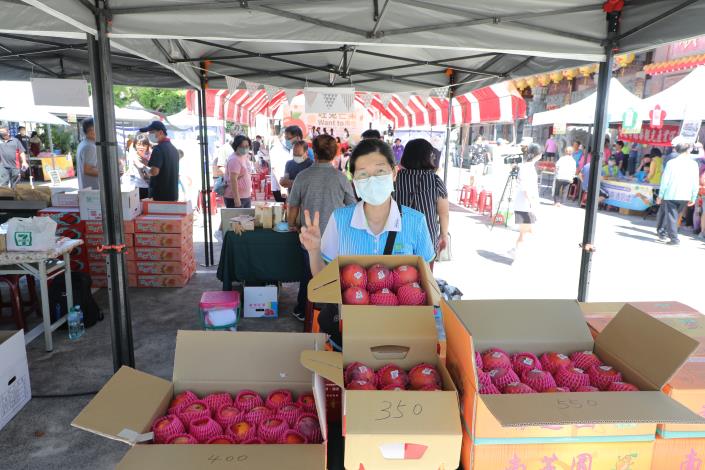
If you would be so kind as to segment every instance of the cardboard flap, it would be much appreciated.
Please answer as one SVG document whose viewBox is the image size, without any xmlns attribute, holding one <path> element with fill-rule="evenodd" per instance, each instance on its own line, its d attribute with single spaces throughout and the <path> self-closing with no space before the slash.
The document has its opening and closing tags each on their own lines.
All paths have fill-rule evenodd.
<svg viewBox="0 0 705 470">
<path fill-rule="evenodd" d="M 130 449 L 116 468 L 120 470 L 167 470 L 226 469 L 268 470 L 284 468 L 294 470 L 325 470 L 326 450 L 325 445 L 207 445 L 203 445 L 138 445 Z"/>
<path fill-rule="evenodd" d="M 481 352 L 492 347 L 499 347 L 511 353 L 517 353 L 526 351 L 541 354 L 547 351 L 568 352 L 579 350 L 593 350 L 593 340 L 578 303 L 573 300 L 473 300 L 471 301 L 450 301 L 448 304 L 472 336 L 475 350 Z"/>
<path fill-rule="evenodd" d="M 347 306 L 343 319 L 344 325 L 343 334 L 344 352 L 345 358 L 351 357 L 375 369 L 391 362 L 408 369 L 422 362 L 436 362 L 437 331 L 432 311 L 419 311 L 414 307 L 397 307 L 374 312 L 363 306 Z"/>
<path fill-rule="evenodd" d="M 595 342 L 595 351 L 604 361 L 620 370 L 623 374 L 625 381 L 633 383 L 643 390 L 660 390 L 677 371 L 699 345 L 697 341 L 643 312 L 631 304 L 626 304 L 598 336 Z M 624 364 L 629 367 L 619 367 Z"/>
<path fill-rule="evenodd" d="M 316 351 L 309 350 L 301 352 L 300 358 L 301 364 L 309 370 L 329 380 L 339 386 L 344 388 L 343 367 L 343 361 L 341 353 L 330 351 Z"/>
<path fill-rule="evenodd" d="M 705 423 L 705 418 L 701 417 L 659 391 L 650 392 L 611 392 L 577 393 L 529 394 L 522 395 L 520 401 L 514 395 L 480 395 L 481 399 L 500 424 L 506 427 L 603 423 L 669 423 L 700 424 Z"/>
<path fill-rule="evenodd" d="M 129 444 L 131 439 L 123 431 L 133 431 L 137 433 L 144 433 L 150 430 L 152 422 L 160 413 L 164 413 L 172 395 L 172 385 L 169 381 L 123 366 L 113 376 L 72 422 L 72 426 Z"/>
<path fill-rule="evenodd" d="M 283 386 L 287 383 L 311 383 L 311 372 L 301 365 L 300 356 L 301 351 L 323 349 L 326 338 L 325 334 L 301 333 L 194 331 L 179 330 L 177 336 L 173 375 L 173 382 L 179 392 L 179 382 L 233 383 L 242 382 L 276 382 Z M 257 357 L 257 368 L 248 358 Z"/>
<path fill-rule="evenodd" d="M 342 303 L 341 289 L 339 281 L 340 270 L 337 258 L 326 266 L 310 280 L 307 288 L 308 300 L 311 302 L 315 302 L 339 304 Z"/>
</svg>

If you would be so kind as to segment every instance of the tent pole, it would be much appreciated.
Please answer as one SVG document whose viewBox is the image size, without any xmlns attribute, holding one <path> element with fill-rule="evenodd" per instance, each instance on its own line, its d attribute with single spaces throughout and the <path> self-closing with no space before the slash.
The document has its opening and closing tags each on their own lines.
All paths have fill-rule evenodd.
<svg viewBox="0 0 705 470">
<path fill-rule="evenodd" d="M 599 200 L 599 191 L 601 176 L 601 164 L 603 157 L 603 145 L 607 122 L 607 105 L 609 97 L 609 86 L 612 75 L 612 69 L 619 28 L 619 20 L 622 12 L 607 13 L 607 39 L 605 47 L 605 61 L 600 63 L 599 69 L 592 150 L 589 181 L 587 196 L 584 227 L 579 284 L 578 289 L 578 300 L 584 302 L 588 300 L 592 255 L 595 250 L 594 245 L 594 239 Z"/>
<path fill-rule="evenodd" d="M 445 154 L 444 173 L 443 180 L 445 185 L 447 185 L 448 169 L 450 149 L 450 137 L 452 121 L 452 103 L 454 95 L 453 82 L 454 84 L 454 73 L 451 69 L 449 75 L 448 102 L 448 116 L 447 120 Z"/>
<path fill-rule="evenodd" d="M 201 64 L 201 88 L 202 102 L 204 105 L 202 109 L 203 117 L 203 142 L 205 177 L 205 192 L 206 204 L 203 206 L 206 207 L 207 229 L 207 235 L 205 247 L 208 251 L 207 261 L 207 265 L 214 265 L 214 258 L 212 238 L 212 220 L 210 200 L 211 193 L 210 170 L 210 164 L 208 148 L 207 103 L 206 99 L 207 77 L 207 65 L 205 62 Z"/>
<path fill-rule="evenodd" d="M 204 151 L 203 114 L 203 110 L 205 106 L 202 99 L 202 95 L 200 89 L 196 90 L 198 106 L 198 128 L 199 132 L 198 137 L 201 162 L 201 190 L 199 195 L 200 199 L 203 220 L 204 238 L 204 266 L 209 266 L 209 252 L 207 248 L 208 238 L 208 225 L 206 202 L 206 192 L 205 194 L 206 182 L 205 169 L 208 164 Z"/>
<path fill-rule="evenodd" d="M 113 93 L 110 41 L 107 35 L 109 26 L 107 12 L 103 1 L 96 1 L 96 10 L 95 17 L 97 34 L 95 38 L 88 33 L 87 37 L 92 87 L 93 103 L 99 160 L 100 191 L 103 220 L 104 244 L 111 247 L 124 247 L 122 198 L 119 176 Z M 135 364 L 130 307 L 127 290 L 127 277 L 124 254 L 120 248 L 104 249 L 107 257 L 108 300 L 111 318 L 111 329 L 114 370 L 117 371 L 123 364 L 134 368 Z"/>
</svg>

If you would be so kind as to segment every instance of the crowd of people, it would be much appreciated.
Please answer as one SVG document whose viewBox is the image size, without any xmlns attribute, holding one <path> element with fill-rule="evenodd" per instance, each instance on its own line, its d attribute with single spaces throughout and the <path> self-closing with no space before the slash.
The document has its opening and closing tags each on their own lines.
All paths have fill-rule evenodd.
<svg viewBox="0 0 705 470">
<path fill-rule="evenodd" d="M 619 140 L 612 146 L 608 137 L 604 146 L 600 173 L 603 180 L 625 180 L 654 185 L 654 205 L 656 213 L 657 234 L 659 239 L 671 245 L 679 245 L 678 230 L 679 225 L 690 225 L 701 240 L 705 241 L 705 229 L 703 221 L 705 190 L 705 157 L 702 144 L 686 142 L 680 136 L 673 140 L 665 156 L 659 147 L 652 147 L 642 153 L 642 146 L 638 144 L 629 144 Z M 576 139 L 570 146 L 564 145 L 561 151 L 558 140 L 552 134 L 546 142 L 544 156 L 550 155 L 547 159 L 555 162 L 554 205 L 559 206 L 566 201 L 569 187 L 573 183 L 581 185 L 578 199 L 582 201 L 582 193 L 588 190 L 592 163 L 592 151 Z M 600 184 L 598 200 L 603 203 L 610 195 Z M 547 152 L 548 148 L 556 152 Z"/>
</svg>

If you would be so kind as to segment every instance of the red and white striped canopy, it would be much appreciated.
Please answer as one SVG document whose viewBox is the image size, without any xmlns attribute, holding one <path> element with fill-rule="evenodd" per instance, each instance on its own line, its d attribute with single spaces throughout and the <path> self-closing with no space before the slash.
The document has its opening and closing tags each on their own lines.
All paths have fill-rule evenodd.
<svg viewBox="0 0 705 470">
<path fill-rule="evenodd" d="M 526 116 L 526 103 L 517 91 L 505 82 L 486 87 L 461 95 L 456 96 L 453 100 L 451 112 L 451 124 L 455 125 L 488 122 L 511 122 Z M 261 114 L 273 116 L 286 99 L 286 91 L 280 90 L 269 99 L 265 90 L 261 89 L 250 94 L 247 90 L 238 90 L 230 95 L 227 90 L 206 90 L 206 108 L 208 116 L 244 124 L 253 125 L 255 116 Z M 424 98 L 418 95 L 411 95 L 405 103 L 398 95 L 392 95 L 385 107 L 380 94 L 373 94 L 367 111 L 377 110 L 382 116 L 395 123 L 395 128 L 408 128 L 445 126 L 448 121 L 448 100 L 444 98 L 430 97 L 424 102 Z M 197 98 L 194 90 L 188 90 L 186 100 L 188 109 L 195 114 Z M 356 92 L 356 101 L 364 107 L 367 97 L 365 92 Z"/>
</svg>

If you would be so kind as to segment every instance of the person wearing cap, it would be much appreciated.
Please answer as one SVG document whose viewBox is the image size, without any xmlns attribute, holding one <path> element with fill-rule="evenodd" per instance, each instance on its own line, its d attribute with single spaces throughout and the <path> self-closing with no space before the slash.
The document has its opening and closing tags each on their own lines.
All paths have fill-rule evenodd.
<svg viewBox="0 0 705 470">
<path fill-rule="evenodd" d="M 660 240 L 664 241 L 668 238 L 668 245 L 679 245 L 678 232 L 678 216 L 686 206 L 693 206 L 698 196 L 699 188 L 699 171 L 698 164 L 692 159 L 690 152 L 692 144 L 679 135 L 673 140 L 672 145 L 677 156 L 670 160 L 663 173 L 657 203 L 661 204 L 663 212 L 663 223 L 656 229 Z"/>
<path fill-rule="evenodd" d="M 179 152 L 167 136 L 167 130 L 163 123 L 159 121 L 154 121 L 148 126 L 140 129 L 140 132 L 149 132 L 150 140 L 154 145 L 150 159 L 148 163 L 150 179 L 150 197 L 156 201 L 177 201 L 179 192 Z"/>
<path fill-rule="evenodd" d="M 514 201 L 514 208 L 515 221 L 519 226 L 519 235 L 517 240 L 515 249 L 511 250 L 509 254 L 513 257 L 521 245 L 533 232 L 532 226 L 536 221 L 536 213 L 540 206 L 540 202 L 538 188 L 538 176 L 535 165 L 541 159 L 543 151 L 542 147 L 538 144 L 531 142 L 526 147 L 524 162 L 519 165 L 519 173 L 517 181 L 518 185 L 517 195 Z"/>
</svg>

